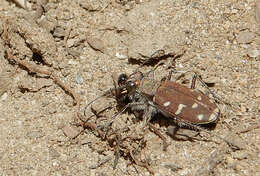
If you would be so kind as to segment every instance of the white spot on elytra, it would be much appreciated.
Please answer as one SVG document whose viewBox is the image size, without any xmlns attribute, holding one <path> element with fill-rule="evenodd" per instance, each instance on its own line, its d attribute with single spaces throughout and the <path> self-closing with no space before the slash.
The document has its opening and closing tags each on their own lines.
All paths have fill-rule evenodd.
<svg viewBox="0 0 260 176">
<path fill-rule="evenodd" d="M 209 121 L 215 121 L 217 118 L 219 114 L 220 111 L 217 107 L 210 116 L 209 119 Z"/>
<path fill-rule="evenodd" d="M 166 107 L 170 105 L 171 103 L 172 102 L 168 101 L 164 103 L 163 106 Z"/>
<path fill-rule="evenodd" d="M 193 110 L 195 108 L 198 108 L 198 104 L 196 103 L 195 102 L 192 106 Z"/>
<path fill-rule="evenodd" d="M 187 107 L 187 106 L 183 104 L 179 104 L 177 111 L 174 113 L 177 115 L 181 113 L 183 108 Z"/>
<path fill-rule="evenodd" d="M 201 98 L 203 97 L 199 96 L 196 98 L 200 101 L 203 99 Z"/>
<path fill-rule="evenodd" d="M 200 120 L 201 120 L 205 117 L 204 116 L 203 114 L 199 114 L 198 116 L 197 114 L 197 118 Z"/>
</svg>

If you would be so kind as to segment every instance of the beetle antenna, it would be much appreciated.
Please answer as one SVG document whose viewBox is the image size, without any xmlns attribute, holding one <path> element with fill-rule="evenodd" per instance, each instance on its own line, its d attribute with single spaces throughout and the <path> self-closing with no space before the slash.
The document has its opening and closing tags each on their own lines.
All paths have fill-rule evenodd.
<svg viewBox="0 0 260 176">
<path fill-rule="evenodd" d="M 85 106 L 84 111 L 84 116 L 86 116 L 86 111 L 89 106 L 97 100 L 101 98 L 102 97 L 106 96 L 110 94 L 112 90 L 110 89 L 104 92 L 104 93 L 93 100 L 91 101 Z"/>
<path fill-rule="evenodd" d="M 116 88 L 111 88 L 107 90 L 101 95 L 96 98 L 88 103 L 85 107 L 84 110 L 84 116 L 86 116 L 86 111 L 89 106 L 96 101 L 101 98 L 105 96 L 112 95 L 114 95 L 113 91 L 117 92 L 125 88 L 126 87 L 124 84 L 123 86 L 115 87 Z"/>
<path fill-rule="evenodd" d="M 124 111 L 125 113 L 125 111 L 129 106 L 129 104 L 126 105 L 118 112 L 112 116 L 110 121 L 109 121 L 105 127 L 106 131 L 105 136 L 107 135 L 108 129 L 113 123 L 116 118 L 117 117 L 123 113 Z"/>
</svg>

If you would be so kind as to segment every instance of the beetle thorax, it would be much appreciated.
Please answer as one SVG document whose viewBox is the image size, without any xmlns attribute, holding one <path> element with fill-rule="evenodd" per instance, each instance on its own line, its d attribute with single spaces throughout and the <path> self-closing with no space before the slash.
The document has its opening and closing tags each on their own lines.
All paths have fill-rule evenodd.
<svg viewBox="0 0 260 176">
<path fill-rule="evenodd" d="M 139 84 L 139 88 L 138 86 L 139 91 L 146 95 L 151 97 L 154 96 L 157 90 L 161 83 L 155 80 L 147 79 L 146 80 L 145 78 L 141 80 Z"/>
</svg>

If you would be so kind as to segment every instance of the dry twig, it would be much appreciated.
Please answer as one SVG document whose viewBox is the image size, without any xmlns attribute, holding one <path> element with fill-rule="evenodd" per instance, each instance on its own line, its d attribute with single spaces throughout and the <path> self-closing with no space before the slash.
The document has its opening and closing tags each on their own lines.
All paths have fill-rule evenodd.
<svg viewBox="0 0 260 176">
<path fill-rule="evenodd" d="M 51 71 L 45 69 L 40 67 L 41 66 L 31 64 L 25 61 L 23 61 L 12 55 L 9 49 L 9 48 L 6 47 L 7 57 L 7 59 L 15 61 L 15 62 L 21 66 L 26 68 L 30 73 L 36 73 L 43 74 L 48 76 L 58 85 L 65 91 L 73 97 L 74 101 L 74 105 L 75 105 L 79 104 L 80 100 L 80 97 L 71 89 L 60 80 L 57 75 L 54 74 L 53 70 Z"/>
<path fill-rule="evenodd" d="M 43 74 L 48 76 L 58 85 L 66 92 L 73 97 L 74 101 L 74 105 L 78 105 L 78 109 L 79 109 L 80 99 L 79 95 L 77 94 L 70 88 L 62 82 L 56 74 L 54 74 L 54 70 L 50 68 L 52 70 L 48 70 L 38 65 L 31 64 L 25 61 L 19 59 L 13 55 L 12 54 L 9 48 L 10 44 L 9 38 L 8 36 L 7 23 L 3 25 L 3 32 L 2 37 L 5 43 L 5 48 L 7 55 L 7 57 L 6 58 L 11 61 L 14 61 L 19 65 L 25 68 L 31 73 L 36 73 Z"/>
<path fill-rule="evenodd" d="M 131 157 L 135 163 L 137 165 L 141 167 L 143 167 L 147 169 L 153 176 L 154 174 L 154 172 L 150 167 L 147 162 L 142 162 L 136 159 L 134 155 L 132 150 L 130 150 L 129 153 Z"/>
<path fill-rule="evenodd" d="M 163 143 L 163 150 L 166 151 L 168 146 L 169 146 L 169 145 L 166 140 L 165 136 L 163 136 L 160 132 L 155 126 L 150 123 L 148 123 L 150 130 L 153 132 L 162 139 Z"/>
<path fill-rule="evenodd" d="M 260 123 L 258 124 L 252 125 L 246 128 L 240 129 L 235 132 L 236 134 L 245 133 L 251 131 L 255 129 L 260 128 Z"/>
</svg>

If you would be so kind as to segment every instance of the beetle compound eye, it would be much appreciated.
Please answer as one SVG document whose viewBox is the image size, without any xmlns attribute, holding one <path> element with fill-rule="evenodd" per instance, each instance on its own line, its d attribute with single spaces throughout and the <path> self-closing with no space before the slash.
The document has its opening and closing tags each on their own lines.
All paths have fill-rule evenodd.
<svg viewBox="0 0 260 176">
<path fill-rule="evenodd" d="M 136 86 L 135 82 L 131 81 L 129 81 L 128 83 L 127 81 L 127 86 L 126 87 L 128 92 L 130 92 L 134 90 L 135 90 Z"/>
<path fill-rule="evenodd" d="M 118 85 L 122 85 L 125 84 L 125 83 L 128 78 L 126 74 L 120 74 L 118 78 Z"/>
<path fill-rule="evenodd" d="M 135 87 L 137 85 L 135 83 L 131 81 L 131 82 L 128 83 L 128 86 L 131 87 Z"/>
</svg>

